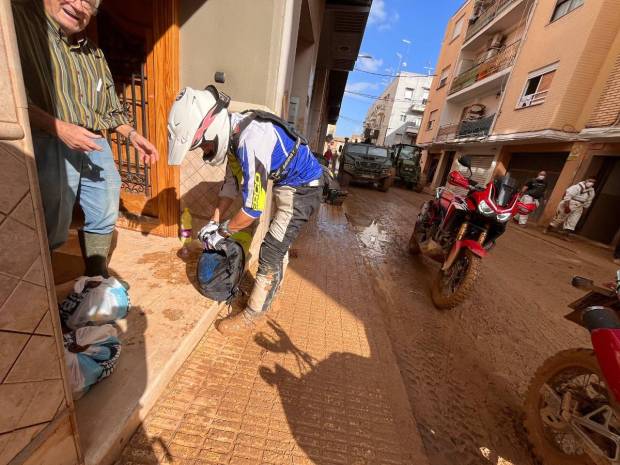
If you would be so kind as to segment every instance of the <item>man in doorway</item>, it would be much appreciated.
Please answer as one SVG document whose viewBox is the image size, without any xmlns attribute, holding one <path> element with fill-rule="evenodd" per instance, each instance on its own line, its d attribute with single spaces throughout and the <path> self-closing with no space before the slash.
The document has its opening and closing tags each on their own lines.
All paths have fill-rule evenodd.
<svg viewBox="0 0 620 465">
<path fill-rule="evenodd" d="M 67 240 L 75 200 L 79 201 L 85 217 L 84 228 L 79 232 L 81 250 L 86 265 L 85 275 L 108 277 L 107 259 L 118 213 L 121 182 L 109 144 L 103 135 L 103 131 L 114 131 L 130 141 L 144 162 L 156 161 L 158 157 L 157 149 L 129 124 L 129 119 L 115 92 L 113 79 L 102 51 L 85 37 L 84 30 L 97 12 L 101 0 L 11 0 L 24 79 L 28 98 L 34 149 L 50 250 L 60 246 Z"/>
<path fill-rule="evenodd" d="M 211 85 L 205 90 L 183 89 L 177 97 L 169 115 L 169 165 L 179 165 L 189 150 L 201 150 L 206 164 L 220 167 L 228 160 L 225 179 L 212 220 L 199 232 L 198 237 L 210 249 L 218 250 L 218 244 L 225 238 L 250 226 L 265 210 L 268 181 L 272 180 L 276 210 L 260 249 L 259 262 L 255 283 L 244 311 L 216 322 L 216 328 L 224 335 L 241 334 L 254 329 L 269 309 L 279 290 L 287 265 L 289 248 L 311 216 L 319 207 L 321 202 L 323 169 L 305 142 L 287 126 L 285 122 L 259 116 L 256 111 L 249 114 L 229 113 L 227 108 L 230 99 Z M 243 198 L 243 206 L 229 221 L 221 221 L 237 196 Z"/>
<path fill-rule="evenodd" d="M 526 204 L 536 203 L 536 208 L 539 208 L 541 202 L 545 195 L 547 187 L 546 175 L 546 171 L 540 171 L 536 178 L 529 179 L 525 184 L 521 190 L 521 201 Z M 521 227 L 526 227 L 529 215 L 517 214 L 514 218 Z"/>
<path fill-rule="evenodd" d="M 574 232 L 584 210 L 590 207 L 595 196 L 594 188 L 596 181 L 594 178 L 589 178 L 584 181 L 578 183 L 568 188 L 562 200 L 558 206 L 556 213 L 549 226 L 543 231 L 547 233 L 551 230 L 556 230 L 562 225 L 561 234 L 568 238 L 570 233 Z"/>
</svg>

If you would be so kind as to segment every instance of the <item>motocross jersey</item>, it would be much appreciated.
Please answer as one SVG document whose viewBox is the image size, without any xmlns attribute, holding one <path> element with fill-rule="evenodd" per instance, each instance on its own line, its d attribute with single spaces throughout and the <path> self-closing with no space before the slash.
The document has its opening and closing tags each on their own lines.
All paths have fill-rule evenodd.
<svg viewBox="0 0 620 465">
<path fill-rule="evenodd" d="M 220 193 L 220 197 L 235 198 L 241 193 L 243 200 L 242 210 L 248 215 L 257 219 L 265 209 L 267 186 L 270 174 L 282 166 L 288 155 L 294 148 L 296 141 L 288 135 L 284 129 L 270 122 L 253 120 L 240 134 L 238 148 L 235 153 L 229 152 L 225 180 Z M 307 185 L 321 178 L 323 171 L 321 166 L 307 145 L 300 145 L 297 153 L 291 161 L 283 177 L 273 186 L 285 186 L 298 187 Z M 234 129 L 244 116 L 234 112 L 231 116 L 231 125 Z"/>
</svg>

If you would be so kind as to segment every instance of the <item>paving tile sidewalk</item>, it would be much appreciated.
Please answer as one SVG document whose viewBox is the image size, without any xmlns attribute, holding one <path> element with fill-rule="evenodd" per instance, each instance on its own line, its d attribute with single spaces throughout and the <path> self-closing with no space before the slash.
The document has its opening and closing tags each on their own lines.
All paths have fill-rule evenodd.
<svg viewBox="0 0 620 465">
<path fill-rule="evenodd" d="M 269 321 L 255 334 L 228 340 L 211 328 L 184 364 L 125 449 L 119 464 L 247 465 L 272 464 L 341 464 L 428 465 L 371 283 L 365 276 L 365 265 L 354 233 L 347 224 L 342 209 L 324 206 L 295 245 L 297 258 L 292 258 L 280 297 L 271 312 Z"/>
</svg>

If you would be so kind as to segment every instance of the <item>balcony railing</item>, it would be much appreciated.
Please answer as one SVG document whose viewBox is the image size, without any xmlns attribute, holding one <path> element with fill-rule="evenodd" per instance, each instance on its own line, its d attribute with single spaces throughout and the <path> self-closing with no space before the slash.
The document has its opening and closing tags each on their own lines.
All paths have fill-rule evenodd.
<svg viewBox="0 0 620 465">
<path fill-rule="evenodd" d="M 434 140 L 436 142 L 442 142 L 455 139 L 459 129 L 460 125 L 461 124 L 458 123 L 454 124 L 445 125 L 440 127 L 436 136 Z"/>
<path fill-rule="evenodd" d="M 486 60 L 458 75 L 453 82 L 450 90 L 450 94 L 455 93 L 480 81 L 513 65 L 516 57 L 520 41 L 519 40 L 499 50 L 498 54 Z"/>
<path fill-rule="evenodd" d="M 470 23 L 466 34 L 465 41 L 466 41 L 477 33 L 490 23 L 503 11 L 509 6 L 517 0 L 497 0 L 480 14 L 473 23 Z"/>
<path fill-rule="evenodd" d="M 411 122 L 406 125 L 405 130 L 406 133 L 418 133 L 420 128 L 420 124 L 419 123 Z"/>
<path fill-rule="evenodd" d="M 460 123 L 444 125 L 440 128 L 434 141 L 437 142 L 442 142 L 462 139 L 483 137 L 488 135 L 495 117 L 495 113 L 487 117 L 472 121 L 461 121 Z"/>
</svg>

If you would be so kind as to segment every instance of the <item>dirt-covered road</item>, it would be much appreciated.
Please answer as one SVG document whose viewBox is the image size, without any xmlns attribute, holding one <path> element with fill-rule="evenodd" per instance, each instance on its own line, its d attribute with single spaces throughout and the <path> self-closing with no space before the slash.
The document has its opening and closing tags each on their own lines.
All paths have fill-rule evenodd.
<svg viewBox="0 0 620 465">
<path fill-rule="evenodd" d="M 388 330 L 423 442 L 432 465 L 529 465 L 533 464 L 522 425 L 524 395 L 529 381 L 538 366 L 548 357 L 562 349 L 574 347 L 590 347 L 587 332 L 562 318 L 568 311 L 566 305 L 583 293 L 570 287 L 571 276 L 578 274 L 600 281 L 610 281 L 614 275 L 614 266 L 605 251 L 573 242 L 569 243 L 511 226 L 488 257 L 483 260 L 482 271 L 474 296 L 465 304 L 451 311 L 438 311 L 430 300 L 430 284 L 439 266 L 425 258 L 409 256 L 406 245 L 419 207 L 429 196 L 393 187 L 387 194 L 365 187 L 353 187 L 344 207 L 347 219 L 356 231 L 366 259 L 367 272 L 375 284 Z"/>
</svg>

